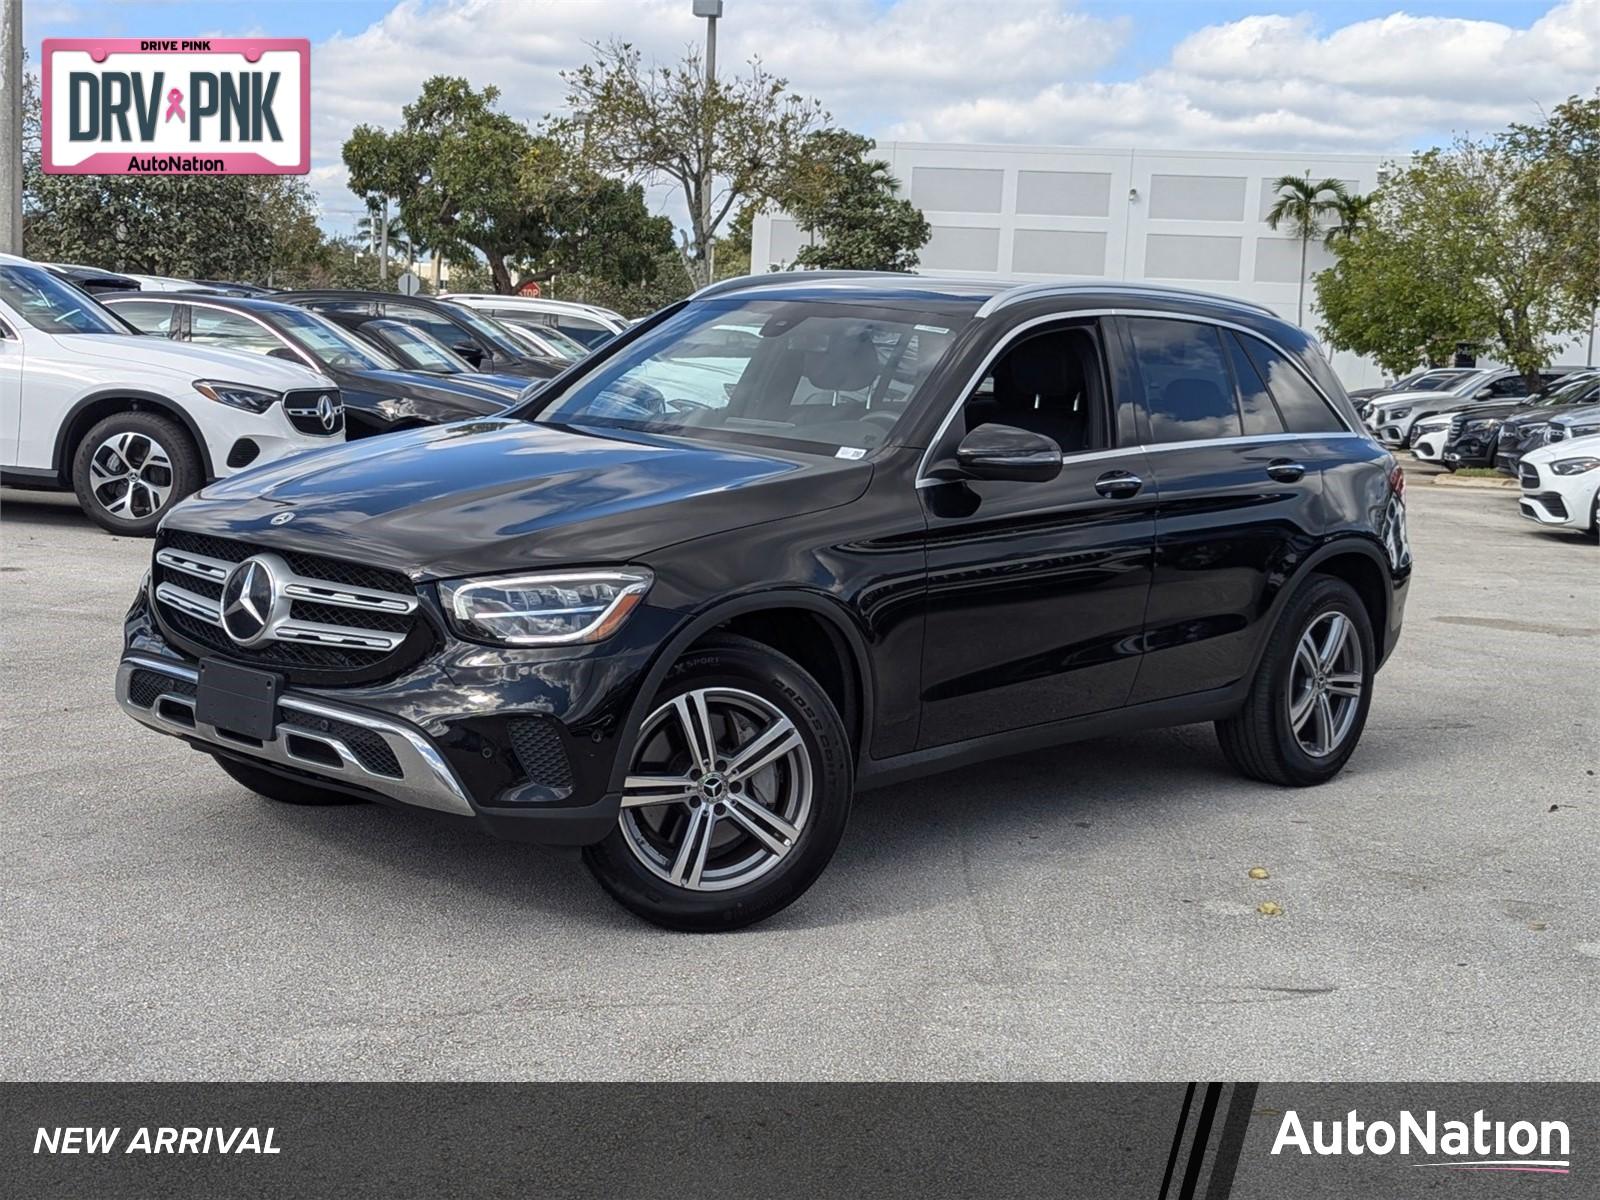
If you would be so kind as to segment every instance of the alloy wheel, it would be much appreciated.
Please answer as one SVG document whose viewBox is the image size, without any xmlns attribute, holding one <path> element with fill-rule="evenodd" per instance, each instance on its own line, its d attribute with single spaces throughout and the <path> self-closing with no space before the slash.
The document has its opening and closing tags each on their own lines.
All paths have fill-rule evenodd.
<svg viewBox="0 0 1600 1200">
<path fill-rule="evenodd" d="M 1309 622 L 1299 641 L 1291 667 L 1288 699 L 1290 723 L 1302 751 L 1315 758 L 1325 758 L 1339 749 L 1353 728 L 1360 708 L 1363 686 L 1363 660 L 1361 641 L 1350 618 L 1339 610 L 1326 610 Z"/>
<path fill-rule="evenodd" d="M 794 722 L 768 700 L 739 688 L 713 687 L 688 691 L 657 707 L 641 728 L 623 794 L 620 827 L 626 845 L 642 865 L 666 883 L 692 891 L 721 891 L 748 884 L 772 870 L 794 850 L 812 809 L 813 772 L 809 749 Z"/>
<path fill-rule="evenodd" d="M 110 515 L 126 520 L 141 520 L 159 512 L 167 503 L 174 485 L 174 473 L 170 456 L 165 448 L 146 433 L 126 431 L 110 436 L 96 448 L 89 461 L 89 486 L 96 503 Z"/>
</svg>

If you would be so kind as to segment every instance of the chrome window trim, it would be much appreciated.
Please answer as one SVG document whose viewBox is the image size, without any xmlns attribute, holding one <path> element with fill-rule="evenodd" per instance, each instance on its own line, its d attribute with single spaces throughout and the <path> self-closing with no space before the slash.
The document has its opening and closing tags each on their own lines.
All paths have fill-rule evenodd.
<svg viewBox="0 0 1600 1200">
<path fill-rule="evenodd" d="M 1227 328 L 1256 338 L 1280 354 L 1306 381 L 1328 406 L 1330 412 L 1343 428 L 1337 431 L 1246 436 L 1110 448 L 1067 456 L 1067 461 L 1081 461 L 1094 457 L 1108 457 L 1140 451 L 1152 453 L 1179 448 L 1292 440 L 1314 437 L 1367 439 L 1368 435 L 1352 429 L 1326 392 L 1281 345 L 1248 326 L 1218 318 L 1163 309 L 1142 309 L 1105 308 L 1101 309 L 1068 309 L 1031 318 L 1013 327 L 986 355 L 945 414 L 919 461 L 915 485 L 919 488 L 941 482 L 927 475 L 931 456 L 946 435 L 965 401 L 993 363 L 1021 334 L 1040 325 L 1082 318 L 1117 317 L 1147 317 L 1185 321 Z"/>
</svg>

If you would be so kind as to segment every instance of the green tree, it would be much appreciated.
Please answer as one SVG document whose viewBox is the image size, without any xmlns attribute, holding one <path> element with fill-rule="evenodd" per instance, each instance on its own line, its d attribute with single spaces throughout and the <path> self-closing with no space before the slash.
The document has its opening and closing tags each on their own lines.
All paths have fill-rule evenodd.
<svg viewBox="0 0 1600 1200">
<path fill-rule="evenodd" d="M 570 141 L 547 134 L 536 137 L 522 163 L 522 179 L 532 214 L 538 221 L 538 235 L 531 240 L 526 258 L 527 273 L 542 283 L 564 273 L 624 287 L 652 282 L 659 270 L 662 257 L 675 251 L 671 218 L 650 214 L 641 184 L 626 183 L 593 170 Z"/>
<path fill-rule="evenodd" d="M 1529 202 L 1529 159 L 1504 136 L 1477 141 L 1460 137 L 1447 148 L 1426 151 L 1384 183 L 1376 194 L 1370 230 L 1336 244 L 1337 265 L 1317 279 L 1326 336 L 1333 346 L 1372 353 L 1378 344 L 1394 347 L 1383 365 L 1395 368 L 1400 345 L 1412 346 L 1412 361 L 1460 341 L 1479 342 L 1485 352 L 1518 368 L 1533 382 L 1564 340 L 1583 328 L 1592 311 L 1572 286 L 1571 237 L 1544 205 Z"/>
<path fill-rule="evenodd" d="M 1346 190 L 1341 180 L 1329 178 L 1314 183 L 1307 177 L 1284 175 L 1273 184 L 1278 197 L 1266 217 L 1267 224 L 1274 230 L 1286 225 L 1300 243 L 1300 266 L 1298 280 L 1297 323 L 1303 323 L 1307 249 L 1312 239 L 1324 236 L 1324 223 L 1329 217 L 1338 215 L 1340 201 L 1346 197 Z"/>
<path fill-rule="evenodd" d="M 1371 357 L 1392 376 L 1400 377 L 1421 364 L 1447 362 L 1460 342 L 1477 342 L 1488 334 L 1480 313 L 1468 302 L 1456 279 L 1413 240 L 1380 225 L 1334 243 L 1335 265 L 1315 276 L 1323 339 L 1335 348 Z"/>
<path fill-rule="evenodd" d="M 625 42 L 613 41 L 597 48 L 595 61 L 564 74 L 572 114 L 569 129 L 577 147 L 596 168 L 647 182 L 665 179 L 683 196 L 690 225 L 681 251 L 692 279 L 700 286 L 711 280 L 710 251 L 718 230 L 735 207 L 770 199 L 802 140 L 827 119 L 818 103 L 789 92 L 786 80 L 771 75 L 755 60 L 746 73 L 707 84 L 699 52 L 691 49 L 678 64 L 645 67 L 638 51 Z"/>
<path fill-rule="evenodd" d="M 809 135 L 801 145 L 776 197 L 800 228 L 813 236 L 812 242 L 797 253 L 796 263 L 809 267 L 897 271 L 915 268 L 920 248 L 928 242 L 932 230 L 918 207 L 897 195 L 898 187 L 887 162 L 869 157 L 875 144 L 868 138 L 840 129 L 825 129 Z"/>
<path fill-rule="evenodd" d="M 1591 325 L 1600 314 L 1600 89 L 1591 97 L 1572 96 L 1537 124 L 1513 124 L 1503 139 L 1504 149 L 1522 165 L 1521 175 L 1515 190 L 1515 203 L 1533 219 L 1543 225 L 1563 247 L 1561 257 L 1565 267 L 1560 285 L 1578 307 L 1590 313 Z"/>
<path fill-rule="evenodd" d="M 399 219 L 415 237 L 455 259 L 481 254 L 488 263 L 497 293 L 513 289 L 508 260 L 528 251 L 537 234 L 537 222 L 531 218 L 517 168 L 532 145 L 532 136 L 522 123 L 495 110 L 500 91 L 492 86 L 475 92 L 465 79 L 437 76 L 426 81 L 417 100 L 404 107 L 402 128 L 390 133 L 367 125 L 358 126 L 342 148 L 353 192 L 366 199 L 386 197 L 399 203 Z"/>
</svg>

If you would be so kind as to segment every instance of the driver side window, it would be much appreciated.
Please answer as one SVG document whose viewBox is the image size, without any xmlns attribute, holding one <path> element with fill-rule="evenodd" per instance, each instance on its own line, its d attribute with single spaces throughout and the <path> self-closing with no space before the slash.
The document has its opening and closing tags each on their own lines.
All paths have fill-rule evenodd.
<svg viewBox="0 0 1600 1200">
<path fill-rule="evenodd" d="M 1104 380 L 1097 340 L 1093 326 L 1064 326 L 1024 335 L 995 360 L 963 405 L 961 432 L 968 433 L 984 424 L 1000 424 L 1051 437 L 1066 455 L 1109 447 Z"/>
</svg>

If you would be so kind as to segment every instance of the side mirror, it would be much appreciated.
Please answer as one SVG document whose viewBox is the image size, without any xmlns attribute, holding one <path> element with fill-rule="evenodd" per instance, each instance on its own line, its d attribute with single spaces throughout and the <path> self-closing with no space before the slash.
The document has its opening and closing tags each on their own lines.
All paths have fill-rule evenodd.
<svg viewBox="0 0 1600 1200">
<path fill-rule="evenodd" d="M 449 348 L 476 368 L 480 367 L 484 359 L 484 354 L 481 348 L 472 343 L 465 341 L 453 344 Z"/>
<path fill-rule="evenodd" d="M 1059 444 L 1044 435 L 1000 424 L 984 424 L 967 434 L 956 449 L 956 465 L 959 475 L 975 479 L 1044 482 L 1056 478 L 1062 469 L 1063 457 Z"/>
<path fill-rule="evenodd" d="M 287 347 L 280 346 L 271 349 L 267 352 L 267 356 L 297 363 L 302 361 L 298 355 L 292 350 Z"/>
</svg>

